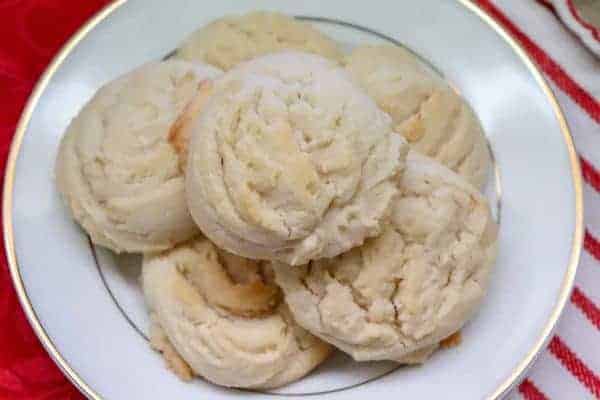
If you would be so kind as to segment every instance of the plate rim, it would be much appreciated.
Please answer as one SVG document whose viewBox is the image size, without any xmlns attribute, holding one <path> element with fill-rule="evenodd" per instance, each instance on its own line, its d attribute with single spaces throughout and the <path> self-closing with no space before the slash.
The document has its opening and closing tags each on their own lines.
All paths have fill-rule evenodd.
<svg viewBox="0 0 600 400">
<path fill-rule="evenodd" d="M 63 357 L 43 327 L 27 294 L 21 274 L 16 254 L 12 215 L 14 182 L 16 163 L 27 128 L 38 102 L 53 76 L 66 58 L 94 27 L 107 18 L 116 10 L 125 4 L 128 0 L 112 0 L 76 31 L 52 60 L 36 84 L 24 108 L 18 123 L 11 143 L 4 176 L 2 207 L 3 230 L 5 251 L 10 275 L 20 303 L 33 330 L 47 352 L 66 377 L 88 398 L 94 400 L 105 400 L 81 378 Z M 571 293 L 580 257 L 583 240 L 583 202 L 581 170 L 573 139 L 563 112 L 555 96 L 541 72 L 520 44 L 497 22 L 477 5 L 469 0 L 454 0 L 477 16 L 507 43 L 525 65 L 549 101 L 556 118 L 568 152 L 575 199 L 575 228 L 568 265 L 561 284 L 560 292 L 549 317 L 532 347 L 522 360 L 515 366 L 508 377 L 486 398 L 495 400 L 499 399 L 510 390 L 529 368 L 549 341 Z"/>
</svg>

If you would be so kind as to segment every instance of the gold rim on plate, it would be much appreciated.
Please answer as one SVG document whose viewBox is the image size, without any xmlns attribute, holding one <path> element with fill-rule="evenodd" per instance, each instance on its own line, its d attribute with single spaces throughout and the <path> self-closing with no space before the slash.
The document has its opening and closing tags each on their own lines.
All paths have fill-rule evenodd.
<svg viewBox="0 0 600 400">
<path fill-rule="evenodd" d="M 103 400 L 101 396 L 84 381 L 62 356 L 40 322 L 25 290 L 16 255 L 12 219 L 13 204 L 12 199 L 16 161 L 25 133 L 34 110 L 49 81 L 68 55 L 87 35 L 94 28 L 128 0 L 114 0 L 101 10 L 82 27 L 76 33 L 63 47 L 46 70 L 36 85 L 25 107 L 16 129 L 6 166 L 3 194 L 3 228 L 5 249 L 10 272 L 19 300 L 32 327 L 44 347 L 62 371 L 77 388 L 90 399 Z M 549 100 L 560 127 L 568 151 L 575 194 L 575 229 L 569 263 L 561 286 L 560 293 L 549 318 L 532 348 L 510 374 L 488 398 L 496 400 L 506 394 L 526 371 L 550 339 L 560 315 L 570 295 L 579 261 L 583 237 L 583 208 L 582 181 L 579 162 L 571 135 L 566 120 L 554 95 L 541 73 L 521 46 L 490 16 L 469 0 L 456 0 L 480 18 L 507 42 L 529 70 Z"/>
</svg>

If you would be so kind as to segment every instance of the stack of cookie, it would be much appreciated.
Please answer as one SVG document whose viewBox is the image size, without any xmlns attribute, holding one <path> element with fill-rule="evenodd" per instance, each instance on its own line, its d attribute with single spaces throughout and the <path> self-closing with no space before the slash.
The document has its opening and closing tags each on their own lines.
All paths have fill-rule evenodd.
<svg viewBox="0 0 600 400">
<path fill-rule="evenodd" d="M 327 358 L 334 347 L 351 355 L 356 361 L 391 360 L 401 363 L 421 363 L 474 314 L 484 296 L 496 251 L 496 227 L 485 199 L 479 191 L 487 178 L 490 156 L 484 134 L 473 112 L 455 92 L 401 48 L 390 46 L 363 46 L 345 56 L 336 43 L 310 26 L 279 14 L 259 12 L 216 20 L 195 33 L 181 44 L 173 59 L 145 65 L 103 86 L 70 124 L 61 144 L 56 167 L 57 185 L 71 213 L 95 243 L 117 252 L 143 253 L 142 284 L 153 323 L 151 334 L 153 347 L 163 354 L 168 366 L 185 380 L 198 375 L 221 386 L 272 389 L 303 377 Z"/>
</svg>

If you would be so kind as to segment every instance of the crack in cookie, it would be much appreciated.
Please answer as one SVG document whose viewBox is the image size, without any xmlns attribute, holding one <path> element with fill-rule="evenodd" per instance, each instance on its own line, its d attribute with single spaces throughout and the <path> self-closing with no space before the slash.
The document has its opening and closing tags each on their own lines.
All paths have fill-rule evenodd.
<svg viewBox="0 0 600 400">
<path fill-rule="evenodd" d="M 363 245 L 335 258 L 314 261 L 308 266 L 293 267 L 280 263 L 273 263 L 276 279 L 284 293 L 286 301 L 299 324 L 314 334 L 331 343 L 360 361 L 385 359 L 408 363 L 424 361 L 438 346 L 440 342 L 460 329 L 476 310 L 486 291 L 488 277 L 496 254 L 497 229 L 485 198 L 465 180 L 437 162 L 412 151 L 407 158 L 407 164 L 401 180 L 401 192 L 393 206 L 390 223 L 379 237 L 368 239 Z"/>
</svg>

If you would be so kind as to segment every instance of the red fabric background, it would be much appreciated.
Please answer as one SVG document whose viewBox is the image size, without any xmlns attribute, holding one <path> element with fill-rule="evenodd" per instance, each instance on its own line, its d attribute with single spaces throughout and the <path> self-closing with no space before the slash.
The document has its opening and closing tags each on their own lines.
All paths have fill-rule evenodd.
<svg viewBox="0 0 600 400">
<path fill-rule="evenodd" d="M 0 0 L 0 103 L 2 107 L 0 111 L 0 170 L 2 177 L 10 144 L 20 114 L 31 91 L 40 75 L 62 45 L 84 22 L 109 1 L 105 0 Z M 0 399 L 63 400 L 80 399 L 84 398 L 66 379 L 47 355 L 31 329 L 19 304 L 10 279 L 2 246 L 0 261 Z"/>
</svg>

